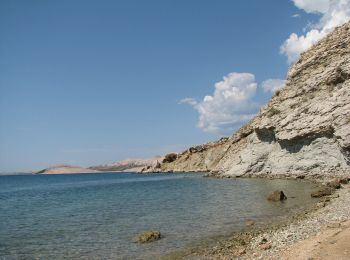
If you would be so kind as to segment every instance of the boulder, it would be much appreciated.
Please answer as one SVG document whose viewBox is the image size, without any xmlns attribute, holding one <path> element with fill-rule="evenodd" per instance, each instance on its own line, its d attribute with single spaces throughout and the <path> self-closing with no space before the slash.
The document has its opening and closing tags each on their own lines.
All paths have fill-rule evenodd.
<svg viewBox="0 0 350 260">
<path fill-rule="evenodd" d="M 283 192 L 284 191 L 276 191 L 278 190 L 275 191 L 270 194 L 269 195 L 267 198 L 269 201 L 282 201 L 287 199 L 287 198 Z"/>
<path fill-rule="evenodd" d="M 160 239 L 161 237 L 161 233 L 159 231 L 153 230 L 148 230 L 150 231 L 145 231 L 137 235 L 134 239 L 134 241 L 141 243 L 143 243 L 152 242 Z"/>
<path fill-rule="evenodd" d="M 311 193 L 311 197 L 318 198 L 331 195 L 334 191 L 334 188 L 328 187 L 321 187 L 321 188 Z"/>
<path fill-rule="evenodd" d="M 338 179 L 336 180 L 334 180 L 327 183 L 327 187 L 333 188 L 335 189 L 339 189 L 341 187 L 340 182 L 340 180 Z"/>
<path fill-rule="evenodd" d="M 349 183 L 349 179 L 347 178 L 343 178 L 339 179 L 339 182 L 342 184 L 348 184 Z"/>
<path fill-rule="evenodd" d="M 264 237 L 263 237 L 259 243 L 260 245 L 265 244 L 269 241 Z"/>
</svg>

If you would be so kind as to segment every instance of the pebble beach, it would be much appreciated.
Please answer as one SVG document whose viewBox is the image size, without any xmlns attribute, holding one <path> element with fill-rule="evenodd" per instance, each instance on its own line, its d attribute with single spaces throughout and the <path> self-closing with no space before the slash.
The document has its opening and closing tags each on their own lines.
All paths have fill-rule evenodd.
<svg viewBox="0 0 350 260">
<path fill-rule="evenodd" d="M 224 239 L 220 239 L 214 244 L 204 247 L 192 248 L 185 251 L 165 256 L 164 259 L 350 259 L 350 246 L 348 250 L 347 239 L 350 235 L 350 184 L 343 184 L 340 189 L 337 189 L 332 195 L 323 197 L 310 208 L 297 213 L 290 216 L 281 223 L 272 224 L 260 229 L 252 229 L 245 232 L 232 234 L 232 236 Z M 333 246 L 336 250 L 326 257 L 330 250 L 329 246 Z"/>
</svg>

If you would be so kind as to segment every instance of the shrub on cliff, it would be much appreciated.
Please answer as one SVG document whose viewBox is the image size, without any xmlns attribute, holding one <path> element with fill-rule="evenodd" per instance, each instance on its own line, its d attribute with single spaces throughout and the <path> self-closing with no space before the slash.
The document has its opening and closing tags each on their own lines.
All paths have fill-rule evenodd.
<svg viewBox="0 0 350 260">
<path fill-rule="evenodd" d="M 177 158 L 177 154 L 175 153 L 171 153 L 164 156 L 166 157 L 163 159 L 163 163 L 170 163 L 176 160 Z"/>
</svg>

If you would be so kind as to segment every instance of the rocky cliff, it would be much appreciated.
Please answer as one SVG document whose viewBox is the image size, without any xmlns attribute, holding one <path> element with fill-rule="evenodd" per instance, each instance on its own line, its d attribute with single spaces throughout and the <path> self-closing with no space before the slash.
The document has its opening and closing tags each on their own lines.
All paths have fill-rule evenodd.
<svg viewBox="0 0 350 260">
<path fill-rule="evenodd" d="M 289 69 L 286 86 L 275 94 L 267 105 L 262 108 L 256 117 L 229 138 L 190 148 L 177 156 L 174 160 L 163 162 L 161 166 L 161 171 L 210 171 L 217 174 L 233 176 L 285 176 L 304 177 L 321 175 L 325 176 L 350 175 L 350 22 L 337 29 L 309 50 L 302 54 L 298 62 Z"/>
</svg>

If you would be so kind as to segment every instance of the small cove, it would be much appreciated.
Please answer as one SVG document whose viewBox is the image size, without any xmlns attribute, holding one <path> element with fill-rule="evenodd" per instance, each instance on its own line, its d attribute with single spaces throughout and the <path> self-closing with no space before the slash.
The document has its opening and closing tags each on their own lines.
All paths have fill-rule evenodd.
<svg viewBox="0 0 350 260">
<path fill-rule="evenodd" d="M 88 258 L 141 259 L 157 257 L 172 252 L 214 236 L 224 236 L 244 228 L 246 219 L 253 219 L 259 225 L 280 219 L 298 209 L 311 206 L 315 201 L 309 195 L 315 185 L 307 181 L 295 180 L 239 179 L 221 179 L 203 178 L 201 174 L 122 174 L 104 173 L 98 174 L 15 176 L 0 176 L 0 258 L 10 259 L 19 258 L 50 258 L 61 259 Z M 160 230 L 164 238 L 156 242 L 142 245 L 132 242 L 132 238 L 138 233 L 149 229 Z M 266 200 L 266 196 L 273 190 L 283 190 L 288 197 L 287 201 L 274 203 Z"/>
</svg>

